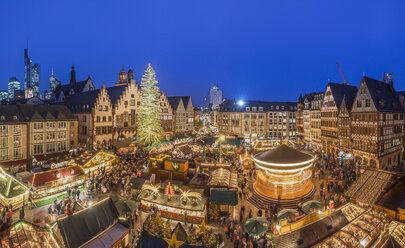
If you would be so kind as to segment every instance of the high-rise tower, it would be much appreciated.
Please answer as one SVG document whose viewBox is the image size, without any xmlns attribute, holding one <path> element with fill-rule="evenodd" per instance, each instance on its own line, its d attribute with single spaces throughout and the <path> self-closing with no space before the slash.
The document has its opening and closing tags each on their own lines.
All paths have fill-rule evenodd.
<svg viewBox="0 0 405 248">
<path fill-rule="evenodd" d="M 24 50 L 24 85 L 24 89 L 28 87 L 31 87 L 32 82 L 31 81 L 31 65 L 32 61 L 28 56 L 28 47 L 25 49 Z"/>
<path fill-rule="evenodd" d="M 31 68 L 31 87 L 33 88 L 34 92 L 34 96 L 41 98 L 40 85 L 40 65 L 38 64 L 34 64 Z"/>
<path fill-rule="evenodd" d="M 8 84 L 8 99 L 11 100 L 15 100 L 16 96 L 15 97 L 15 92 L 18 90 L 20 90 L 20 81 L 15 77 L 11 77 Z"/>
</svg>

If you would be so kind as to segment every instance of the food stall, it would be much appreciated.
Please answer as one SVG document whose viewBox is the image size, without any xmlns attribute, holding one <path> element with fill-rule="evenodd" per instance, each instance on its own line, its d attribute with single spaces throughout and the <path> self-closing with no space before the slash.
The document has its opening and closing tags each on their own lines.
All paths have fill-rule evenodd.
<svg viewBox="0 0 405 248">
<path fill-rule="evenodd" d="M 152 207 L 156 207 L 160 212 L 162 217 L 182 221 L 186 220 L 189 223 L 200 223 L 203 221 L 207 222 L 207 216 L 206 211 L 207 199 L 201 195 L 204 190 L 195 189 L 191 189 L 185 186 L 172 185 L 168 183 L 152 185 L 153 184 L 144 185 L 139 195 L 142 205 L 142 210 L 146 212 L 151 211 Z"/>
<path fill-rule="evenodd" d="M 236 172 L 232 172 L 228 169 L 221 168 L 214 170 L 211 174 L 211 178 L 209 183 L 210 187 L 227 188 L 232 188 L 237 189 L 238 187 L 238 176 Z"/>
<path fill-rule="evenodd" d="M 334 248 L 341 247 L 370 247 L 373 243 L 379 236 L 385 225 L 388 223 L 389 219 L 383 213 L 373 210 L 369 210 L 364 212 L 358 217 L 351 222 L 333 235 L 329 237 L 316 246 L 314 246 L 320 248 L 326 247 L 330 247 Z"/>
<path fill-rule="evenodd" d="M 392 221 L 389 226 L 388 228 L 391 236 L 401 247 L 405 247 L 405 224 L 397 221 Z"/>
<path fill-rule="evenodd" d="M 34 198 L 38 199 L 44 197 L 65 191 L 67 187 L 79 186 L 83 184 L 85 180 L 85 175 L 83 169 L 77 165 L 68 167 L 51 170 L 35 173 L 29 178 L 28 183 L 29 187 L 33 189 L 34 194 Z"/>
<path fill-rule="evenodd" d="M 356 218 L 365 211 L 364 209 L 354 204 L 350 203 L 340 209 L 341 210 L 345 217 L 349 222 Z"/>
<path fill-rule="evenodd" d="M 28 196 L 29 192 L 28 188 L 16 179 L 7 173 L 0 166 L 0 199 L 1 203 L 3 206 L 7 206 L 12 205 L 13 209 L 19 208 L 22 204 L 24 200 L 28 200 Z"/>
<path fill-rule="evenodd" d="M 45 228 L 40 227 L 34 224 L 24 221 L 20 220 L 12 225 L 9 232 L 8 239 L 3 239 L 4 243 L 3 242 L 4 247 L 29 247 L 58 248 L 60 247 L 52 235 L 52 232 Z"/>
<path fill-rule="evenodd" d="M 79 157 L 75 162 L 81 166 L 86 174 L 91 173 L 98 174 L 101 169 L 104 168 L 106 172 L 107 171 L 111 169 L 112 164 L 114 163 L 116 159 L 116 155 L 109 153 L 105 151 L 102 150 L 94 154 L 92 154 L 86 153 Z"/>
</svg>

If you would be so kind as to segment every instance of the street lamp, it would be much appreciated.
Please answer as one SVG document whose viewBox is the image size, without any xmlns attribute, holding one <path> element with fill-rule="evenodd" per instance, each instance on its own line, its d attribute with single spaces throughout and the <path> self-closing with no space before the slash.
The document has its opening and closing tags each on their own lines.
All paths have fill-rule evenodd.
<svg viewBox="0 0 405 248">
<path fill-rule="evenodd" d="M 222 164 L 222 145 L 221 144 L 224 139 L 224 136 L 220 136 L 219 145 L 219 151 L 220 155 L 219 159 L 219 163 Z"/>
</svg>

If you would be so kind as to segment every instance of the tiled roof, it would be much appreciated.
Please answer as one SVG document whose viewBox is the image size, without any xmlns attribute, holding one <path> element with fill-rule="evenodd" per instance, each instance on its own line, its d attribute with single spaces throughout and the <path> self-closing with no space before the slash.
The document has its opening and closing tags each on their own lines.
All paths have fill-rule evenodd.
<svg viewBox="0 0 405 248">
<path fill-rule="evenodd" d="M 17 106 L 18 105 L 0 105 L 0 123 L 4 124 L 9 123 L 15 123 L 24 122 L 25 120 L 24 116 L 22 114 L 19 110 Z"/>
<path fill-rule="evenodd" d="M 398 99 L 398 93 L 393 89 L 391 89 L 389 84 L 381 81 L 366 77 L 363 77 L 362 81 L 366 84 L 369 91 L 374 104 L 378 111 L 383 112 L 404 112 Z"/>
<path fill-rule="evenodd" d="M 168 97 L 168 100 L 173 109 L 173 110 L 177 110 L 179 104 L 181 99 L 181 97 Z"/>
<path fill-rule="evenodd" d="M 72 112 L 77 113 L 82 113 L 91 112 L 92 109 L 100 92 L 100 90 L 92 90 L 94 91 L 89 91 L 85 92 L 77 93 L 70 96 L 66 104 Z M 87 104 L 89 107 L 88 109 L 86 106 Z"/>
<path fill-rule="evenodd" d="M 84 173 L 83 169 L 79 166 L 78 165 L 74 166 L 69 167 L 52 170 L 36 173 L 31 176 L 28 181 L 32 186 L 36 186 L 40 185 L 54 181 L 65 178 L 68 178 L 72 176 L 76 176 Z"/>
<path fill-rule="evenodd" d="M 357 92 L 357 87 L 355 86 L 338 83 L 329 82 L 328 85 L 330 87 L 336 106 L 339 110 L 341 104 L 344 97 L 345 95 L 347 99 L 351 98 L 355 99 L 354 98 Z"/>
<path fill-rule="evenodd" d="M 76 118 L 70 110 L 66 106 L 62 105 L 39 105 L 21 104 L 17 105 L 17 106 L 21 112 L 24 117 L 26 121 L 42 121 L 59 120 L 57 121 L 64 120 L 76 120 Z"/>
<path fill-rule="evenodd" d="M 250 107 L 250 111 L 247 112 L 260 112 L 262 111 L 259 111 L 259 107 L 263 107 L 263 111 L 262 112 L 275 111 L 296 111 L 297 103 L 295 102 L 278 102 L 256 101 L 247 101 L 241 106 L 233 99 L 228 99 L 221 103 L 220 106 L 219 111 L 222 112 L 246 112 L 246 107 Z M 252 107 L 257 107 L 257 111 L 252 111 Z"/>
<path fill-rule="evenodd" d="M 123 93 L 127 87 L 129 85 L 122 85 L 118 86 L 115 86 L 107 88 L 106 89 L 108 93 L 112 105 L 115 106 L 120 98 L 120 97 Z"/>
</svg>

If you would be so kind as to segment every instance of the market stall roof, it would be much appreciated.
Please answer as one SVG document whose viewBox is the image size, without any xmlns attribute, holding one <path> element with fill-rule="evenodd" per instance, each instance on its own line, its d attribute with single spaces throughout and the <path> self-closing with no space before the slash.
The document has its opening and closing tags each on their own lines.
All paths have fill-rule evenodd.
<svg viewBox="0 0 405 248">
<path fill-rule="evenodd" d="M 69 167 L 52 170 L 36 173 L 33 174 L 28 181 L 30 185 L 35 186 L 36 186 L 49 182 L 70 177 L 79 175 L 84 174 L 83 170 L 80 166 L 76 165 L 75 166 L 71 166 Z"/>
<path fill-rule="evenodd" d="M 405 191 L 405 177 L 404 177 L 396 183 L 395 184 L 390 190 L 388 190 L 376 204 L 394 211 L 397 211 L 398 208 L 405 209 L 405 198 L 403 195 Z"/>
<path fill-rule="evenodd" d="M 299 248 L 310 247 L 323 240 L 339 230 L 343 227 L 349 223 L 343 214 L 340 210 L 330 214 L 328 218 L 324 218 L 305 226 L 304 227 L 286 234 L 280 235 L 274 238 L 275 243 L 276 247 L 295 248 Z"/>
<path fill-rule="evenodd" d="M 312 160 L 314 157 L 314 155 L 291 148 L 285 144 L 281 144 L 275 148 L 264 152 L 260 153 L 254 157 L 256 161 L 259 161 L 267 163 L 282 164 L 292 164 L 301 163 Z"/>
<path fill-rule="evenodd" d="M 70 248 L 79 247 L 84 245 L 96 237 L 100 237 L 118 223 L 118 213 L 111 199 L 110 198 L 106 198 L 88 208 L 82 210 L 71 215 L 62 217 L 57 220 L 57 232 L 63 239 L 65 247 Z M 114 236 L 110 235 L 111 239 Z"/>
<path fill-rule="evenodd" d="M 0 193 L 3 197 L 7 198 L 11 198 L 24 194 L 28 194 L 28 189 L 21 183 L 13 177 L 3 171 L 2 174 L 3 172 L 4 177 L 0 175 Z"/>
<path fill-rule="evenodd" d="M 117 241 L 122 239 L 129 231 L 129 229 L 122 225 L 118 223 L 116 223 L 116 224 L 94 240 L 87 244 L 87 245 L 83 246 L 83 248 L 108 248 L 113 247 L 113 246 Z"/>
<path fill-rule="evenodd" d="M 355 199 L 359 202 L 368 204 L 372 205 L 377 201 L 392 182 L 397 174 L 385 171 L 367 169 L 364 173 L 362 173 L 358 179 L 352 184 L 346 192 L 347 196 L 351 197 Z M 392 193 L 394 196 L 395 190 Z"/>
<path fill-rule="evenodd" d="M 237 188 L 238 186 L 238 179 L 237 173 L 233 172 L 227 169 L 221 168 L 214 170 L 211 174 L 211 178 L 209 184 L 211 186 L 221 186 L 226 187 Z"/>
<path fill-rule="evenodd" d="M 51 236 L 51 232 L 46 229 L 25 221 L 18 221 L 10 227 L 10 232 L 8 240 L 7 240 L 9 247 L 20 248 L 31 247 L 54 248 L 60 247 Z"/>
<path fill-rule="evenodd" d="M 176 147 L 180 150 L 181 154 L 182 153 L 185 155 L 192 154 L 192 150 L 189 145 L 183 145 L 181 146 Z"/>
<path fill-rule="evenodd" d="M 139 240 L 137 247 L 138 248 L 144 248 L 157 247 L 161 247 L 163 248 L 168 246 L 167 242 L 163 239 L 159 237 L 153 236 L 151 235 L 146 232 L 142 232 L 141 237 Z M 204 246 L 200 246 L 185 244 L 185 243 L 181 245 L 180 248 L 207 248 Z"/>
<path fill-rule="evenodd" d="M 172 233 L 174 233 L 176 237 L 177 240 L 181 241 L 185 241 L 187 237 L 187 234 L 183 226 L 180 222 L 178 222 L 174 229 Z"/>
<path fill-rule="evenodd" d="M 211 203 L 214 203 L 224 205 L 233 205 L 233 206 L 237 205 L 238 201 L 237 195 L 237 191 L 235 190 L 225 190 L 215 189 L 211 189 L 210 196 L 210 198 L 209 199 Z"/>
</svg>

